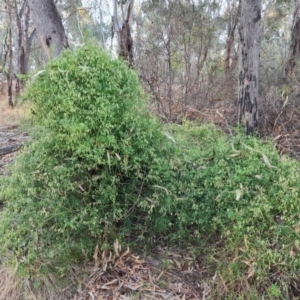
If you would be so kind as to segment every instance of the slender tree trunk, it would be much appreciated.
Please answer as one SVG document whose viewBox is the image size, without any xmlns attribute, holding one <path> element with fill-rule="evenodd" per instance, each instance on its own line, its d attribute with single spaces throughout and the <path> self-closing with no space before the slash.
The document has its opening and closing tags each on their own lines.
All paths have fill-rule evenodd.
<svg viewBox="0 0 300 300">
<path fill-rule="evenodd" d="M 296 65 L 296 61 L 299 57 L 300 53 L 300 3 L 298 2 L 295 7 L 294 13 L 293 16 L 293 22 L 291 30 L 291 42 L 289 56 L 285 70 L 285 72 L 288 77 L 292 75 L 294 73 L 294 69 Z"/>
<path fill-rule="evenodd" d="M 25 54 L 25 50 L 23 44 L 23 29 L 21 20 L 23 16 L 25 8 L 26 8 L 26 1 L 24 0 L 20 9 L 19 11 L 18 6 L 17 0 L 15 0 L 14 3 L 15 12 L 16 18 L 17 38 L 18 50 L 18 73 L 21 74 L 25 74 L 24 66 Z M 23 85 L 23 80 L 18 78 L 16 80 L 16 94 L 18 95 Z"/>
<path fill-rule="evenodd" d="M 199 83 L 201 72 L 207 59 L 209 50 L 209 46 L 207 45 L 206 44 L 202 52 L 202 46 L 198 54 L 199 58 L 197 61 L 197 70 L 196 79 L 195 81 L 198 85 Z"/>
<path fill-rule="evenodd" d="M 3 73 L 6 65 L 7 60 L 8 48 L 8 35 L 9 31 L 7 27 L 6 33 L 1 50 L 0 55 L 0 73 Z"/>
<path fill-rule="evenodd" d="M 117 13 L 117 0 L 113 0 L 113 8 L 112 27 L 112 31 L 116 33 L 117 35 L 119 51 L 119 56 L 128 62 L 128 64 L 131 68 L 133 65 L 133 42 L 131 34 L 130 22 L 133 10 L 134 0 L 127 0 L 125 7 L 125 14 L 123 10 L 122 11 L 123 18 L 119 24 Z"/>
<path fill-rule="evenodd" d="M 32 43 L 36 33 L 36 28 L 34 28 L 29 34 L 30 20 L 30 9 L 28 5 L 26 6 L 25 19 L 25 28 L 24 32 L 25 36 L 25 48 L 24 67 L 25 73 L 27 73 L 29 68 L 29 60 L 30 54 L 32 47 Z"/>
<path fill-rule="evenodd" d="M 239 32 L 240 36 L 239 53 L 239 91 L 238 95 L 239 101 L 239 111 L 238 118 L 239 122 L 244 121 L 246 128 L 246 134 L 252 134 L 258 126 L 259 78 L 259 46 L 260 30 L 261 8 L 261 0 L 242 0 L 241 7 L 241 15 Z"/>
<path fill-rule="evenodd" d="M 7 79 L 7 87 L 8 99 L 8 103 L 11 107 L 13 106 L 13 102 L 12 97 L 13 97 L 12 93 L 13 73 L 13 49 L 12 30 L 12 5 L 9 3 L 7 3 L 8 23 L 8 46 L 7 44 L 8 52 L 8 70 L 6 75 Z"/>
<path fill-rule="evenodd" d="M 120 32 L 120 38 L 119 53 L 120 57 L 121 57 L 129 63 L 127 64 L 131 67 L 133 67 L 133 41 L 131 35 L 131 31 L 130 26 L 128 21 L 125 21 Z"/>
<path fill-rule="evenodd" d="M 233 51 L 235 33 L 238 22 L 240 11 L 240 9 L 241 1 L 239 1 L 237 6 L 235 6 L 234 1 L 232 4 L 231 0 L 229 3 L 228 1 L 229 11 L 229 17 L 228 22 L 227 35 L 225 51 L 225 73 L 229 73 L 231 69 L 232 65 L 232 61 L 234 57 L 234 55 L 232 55 L 232 49 Z"/>
<path fill-rule="evenodd" d="M 36 29 L 34 29 L 29 36 L 30 18 L 30 9 L 28 5 L 26 0 L 24 0 L 20 9 L 18 8 L 18 4 L 17 0 L 15 0 L 15 4 L 14 6 L 16 14 L 17 39 L 18 49 L 18 74 L 28 74 L 28 65 L 30 53 L 34 36 Z M 16 82 L 16 94 L 18 95 L 24 84 L 24 82 L 22 78 L 17 77 Z"/>
<path fill-rule="evenodd" d="M 53 0 L 27 0 L 30 8 L 32 12 L 32 18 L 34 23 L 43 49 L 45 54 L 45 58 L 48 60 L 59 55 L 63 49 L 69 47 L 67 37 L 60 16 Z"/>
</svg>

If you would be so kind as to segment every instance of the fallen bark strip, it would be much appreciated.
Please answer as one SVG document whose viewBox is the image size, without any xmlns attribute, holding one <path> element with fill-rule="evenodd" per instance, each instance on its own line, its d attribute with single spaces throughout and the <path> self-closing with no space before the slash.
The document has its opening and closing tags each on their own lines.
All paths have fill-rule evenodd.
<svg viewBox="0 0 300 300">
<path fill-rule="evenodd" d="M 8 136 L 0 140 L 1 143 L 3 141 L 9 139 L 16 136 L 23 134 L 23 132 L 18 132 L 18 133 Z"/>
<path fill-rule="evenodd" d="M 16 151 L 20 149 L 21 147 L 22 149 L 23 144 L 17 143 L 19 144 L 15 144 L 1 148 L 0 149 L 0 156 L 3 155 L 11 153 Z"/>
</svg>

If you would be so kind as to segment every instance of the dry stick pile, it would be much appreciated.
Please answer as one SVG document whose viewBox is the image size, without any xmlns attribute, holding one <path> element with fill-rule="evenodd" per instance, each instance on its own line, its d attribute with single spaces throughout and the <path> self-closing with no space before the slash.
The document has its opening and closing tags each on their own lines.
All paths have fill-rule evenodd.
<svg viewBox="0 0 300 300">
<path fill-rule="evenodd" d="M 147 299 L 190 300 L 205 299 L 205 295 L 209 293 L 208 287 L 203 283 L 203 270 L 197 265 L 196 261 L 187 255 L 172 253 L 169 254 L 169 263 L 168 267 L 163 268 L 155 266 L 155 263 L 149 259 L 143 259 L 131 253 L 129 249 L 122 253 L 121 248 L 117 240 L 114 245 L 114 253 L 103 251 L 101 254 L 97 246 L 94 254 L 95 266 L 90 269 L 90 275 L 88 280 L 79 284 L 78 291 L 74 299 L 77 300 L 112 300 Z"/>
</svg>

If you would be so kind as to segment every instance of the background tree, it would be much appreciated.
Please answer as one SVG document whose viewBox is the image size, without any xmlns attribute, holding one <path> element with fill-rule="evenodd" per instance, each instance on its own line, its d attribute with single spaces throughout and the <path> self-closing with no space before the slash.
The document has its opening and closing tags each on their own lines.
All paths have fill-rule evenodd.
<svg viewBox="0 0 300 300">
<path fill-rule="evenodd" d="M 130 22 L 131 22 L 134 0 L 127 0 L 124 8 L 121 0 L 120 6 L 121 8 L 121 21 L 119 21 L 118 14 L 118 0 L 113 0 L 113 6 L 112 29 L 112 37 L 116 32 L 118 44 L 118 50 L 119 56 L 128 62 L 129 66 L 133 66 L 133 42 L 131 34 Z"/>
<path fill-rule="evenodd" d="M 199 109 L 209 106 L 209 99 L 218 98 L 218 90 L 211 88 L 215 79 L 221 74 L 220 69 L 223 63 L 220 51 L 224 44 L 216 38 L 222 32 L 220 24 L 222 22 L 218 6 L 205 1 L 201 3 L 176 1 L 145 2 L 137 16 L 137 34 L 135 38 L 135 64 L 147 89 L 153 96 L 160 114 L 168 120 L 179 121 L 182 116 L 186 115 L 190 106 Z"/>
<path fill-rule="evenodd" d="M 8 63 L 7 61 L 8 66 L 7 73 L 6 71 L 7 86 L 8 102 L 9 106 L 13 107 L 13 101 L 12 97 L 13 97 L 12 93 L 13 79 L 13 33 L 13 18 L 12 14 L 13 14 L 12 4 L 8 1 L 6 1 L 7 19 L 7 28 L 8 33 L 6 42 L 7 42 L 6 48 L 8 49 L 7 53 L 8 57 Z"/>
<path fill-rule="evenodd" d="M 236 59 L 238 55 L 237 51 L 235 51 L 235 34 L 239 19 L 240 11 L 241 0 L 237 1 L 228 0 L 227 3 L 228 8 L 227 9 L 228 20 L 227 23 L 227 34 L 225 52 L 225 73 L 229 73 L 232 68 L 233 70 L 234 64 L 234 62 L 238 59 Z"/>
<path fill-rule="evenodd" d="M 16 79 L 16 94 L 20 94 L 19 93 L 23 85 L 23 79 L 18 76 L 19 74 L 23 75 L 28 73 L 29 65 L 29 58 L 32 46 L 33 39 L 36 32 L 36 28 L 31 28 L 30 23 L 30 9 L 28 5 L 26 0 L 22 0 L 21 2 L 14 0 L 15 20 L 16 20 L 17 38 L 16 36 L 17 42 L 18 54 L 17 63 L 18 67 L 17 70 L 18 74 Z"/>
<path fill-rule="evenodd" d="M 40 42 L 44 51 L 45 57 L 47 60 L 53 57 L 57 57 L 63 49 L 69 47 L 68 40 L 60 16 L 53 0 L 42 0 L 36 1 L 32 0 L 28 0 L 28 4 L 32 12 L 33 21 L 36 27 Z"/>
<path fill-rule="evenodd" d="M 0 74 L 2 74 L 5 68 L 7 56 L 8 49 L 7 48 L 7 44 L 8 30 L 6 30 L 6 33 L 4 37 L 3 36 L 3 41 L 1 46 L 0 55 Z"/>
<path fill-rule="evenodd" d="M 239 93 L 238 97 L 239 103 L 239 113 L 238 118 L 239 122 L 244 121 L 246 128 L 246 134 L 252 134 L 258 126 L 258 109 L 259 87 L 259 48 L 260 30 L 261 8 L 261 0 L 256 0 L 252 1 L 248 0 L 242 0 L 241 7 L 241 14 L 239 34 L 240 34 L 239 57 Z"/>
<path fill-rule="evenodd" d="M 71 48 L 84 44 L 87 38 L 96 40 L 102 48 L 107 48 L 113 55 L 117 53 L 124 56 L 127 61 L 134 61 L 134 65 L 143 81 L 144 87 L 153 101 L 150 106 L 165 120 L 181 122 L 182 118 L 198 119 L 202 122 L 213 121 L 223 126 L 225 118 L 231 126 L 238 121 L 237 109 L 238 95 L 236 86 L 239 74 L 237 61 L 238 43 L 239 1 L 227 0 L 218 1 L 208 0 L 171 1 L 147 0 L 133 2 L 127 1 L 85 0 L 59 0 L 55 4 Z M 289 57 L 290 34 L 295 8 L 294 1 L 266 0 L 262 14 L 262 28 L 260 60 L 260 97 L 263 101 L 258 108 L 260 117 L 260 133 L 274 134 L 274 118 L 281 110 L 283 95 L 289 95 L 290 104 L 296 104 L 300 86 L 296 80 L 285 82 L 283 78 Z M 19 80 L 18 74 L 26 73 L 29 66 L 32 70 L 45 63 L 41 44 L 36 37 L 32 12 L 24 4 L 26 0 L 7 0 L 12 9 L 12 41 L 13 45 L 12 74 L 17 75 L 15 81 Z M 2 76 L 0 80 L 7 91 L 8 53 L 8 25 L 7 12 L 4 8 L 6 2 L 1 3 L 0 36 L 2 43 L 6 41 L 1 61 Z M 130 27 L 125 27 L 121 38 L 122 23 L 130 15 Z M 47 54 L 54 54 L 52 39 L 47 41 L 52 43 L 50 48 L 46 45 Z M 115 30 L 111 30 L 112 20 L 110 15 L 115 6 L 114 20 Z M 109 50 L 109 40 L 114 36 L 119 37 Z M 296 70 L 298 58 L 295 56 Z M 45 0 L 37 2 L 40 6 Z M 219 113 L 225 117 L 219 118 Z M 129 29 L 129 34 L 124 33 Z"/>
<path fill-rule="evenodd" d="M 295 7 L 293 15 L 293 22 L 291 28 L 291 42 L 289 54 L 287 64 L 285 70 L 287 76 L 291 76 L 293 74 L 295 66 L 296 66 L 296 61 L 299 57 L 300 51 L 300 4 L 297 0 Z"/>
</svg>

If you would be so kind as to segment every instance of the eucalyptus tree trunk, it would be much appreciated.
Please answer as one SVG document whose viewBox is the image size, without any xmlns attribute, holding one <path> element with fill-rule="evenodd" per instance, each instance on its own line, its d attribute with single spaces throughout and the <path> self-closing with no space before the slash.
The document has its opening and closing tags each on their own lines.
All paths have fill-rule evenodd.
<svg viewBox="0 0 300 300">
<path fill-rule="evenodd" d="M 30 21 L 29 23 L 30 17 L 30 10 L 27 4 L 26 0 L 20 3 L 16 0 L 15 0 L 14 5 L 16 20 L 17 37 L 18 51 L 18 74 L 27 74 L 28 70 L 28 66 L 30 51 L 31 51 L 32 43 L 36 30 L 37 29 L 33 29 L 29 35 Z M 17 76 L 16 85 L 16 94 L 18 95 L 20 91 L 23 86 L 23 79 Z"/>
<path fill-rule="evenodd" d="M 299 57 L 300 53 L 300 2 L 296 3 L 296 4 L 293 16 L 293 21 L 291 31 L 291 43 L 290 47 L 289 56 L 285 70 L 286 76 L 290 76 L 294 73 L 294 69 L 296 65 L 296 61 Z"/>
<path fill-rule="evenodd" d="M 48 60 L 55 57 L 59 56 L 62 50 L 69 47 L 67 37 L 60 16 L 53 0 L 27 0 L 30 8 L 32 12 L 32 18 L 35 25 L 40 42 L 44 51 L 45 57 Z"/>
<path fill-rule="evenodd" d="M 120 22 L 118 21 L 117 6 L 117 0 L 113 0 L 113 6 L 112 27 L 113 33 L 117 34 L 119 56 L 123 58 L 128 64 L 131 68 L 133 65 L 133 42 L 131 34 L 130 22 L 131 20 L 134 2 L 134 0 L 127 0 L 125 6 L 125 10 L 121 4 L 122 18 Z"/>
<path fill-rule="evenodd" d="M 246 134 L 252 134 L 258 126 L 259 81 L 259 47 L 260 31 L 261 9 L 261 0 L 242 0 L 241 5 L 241 13 L 239 33 L 240 34 L 239 49 L 239 90 L 238 94 L 239 108 L 238 118 L 239 122 L 245 123 L 246 130 Z"/>
<path fill-rule="evenodd" d="M 24 31 L 22 25 L 22 20 L 26 6 L 26 1 L 24 0 L 22 4 L 21 5 L 20 9 L 18 9 L 18 4 L 17 0 L 15 0 L 14 3 L 15 12 L 16 16 L 17 39 L 18 49 L 18 70 L 20 74 L 25 74 L 25 67 L 24 63 L 25 55 L 25 49 L 23 43 L 23 37 Z"/>
<path fill-rule="evenodd" d="M 228 0 L 228 12 L 229 16 L 228 17 L 227 30 L 227 34 L 225 52 L 225 73 L 227 73 L 228 74 L 231 70 L 233 65 L 237 65 L 232 63 L 234 62 L 232 61 L 236 61 L 235 57 L 237 57 L 238 56 L 234 53 L 237 51 L 234 50 L 235 34 L 239 18 L 240 12 L 240 10 L 241 0 L 237 1 L 233 0 L 234 1 Z"/>
<path fill-rule="evenodd" d="M 8 48 L 8 38 L 9 30 L 7 27 L 6 32 L 2 45 L 2 47 L 0 53 L 0 74 L 4 72 L 7 60 Z"/>
<path fill-rule="evenodd" d="M 13 96 L 12 92 L 13 78 L 13 46 L 12 27 L 12 7 L 11 3 L 7 2 L 8 24 L 8 38 L 7 42 L 8 42 L 7 46 L 8 50 L 8 69 L 6 74 L 7 80 L 7 86 L 8 102 L 9 106 L 13 107 Z"/>
</svg>

